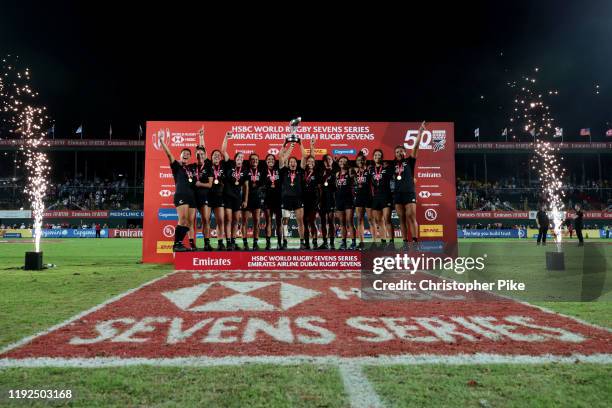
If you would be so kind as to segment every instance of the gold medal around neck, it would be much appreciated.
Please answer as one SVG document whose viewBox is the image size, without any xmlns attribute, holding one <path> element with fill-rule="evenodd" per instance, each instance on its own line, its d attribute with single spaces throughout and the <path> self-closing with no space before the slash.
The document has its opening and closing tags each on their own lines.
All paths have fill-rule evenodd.
<svg viewBox="0 0 612 408">
<path fill-rule="evenodd" d="M 326 186 L 328 186 L 328 182 L 326 180 L 324 183 L 324 186 L 328 187 Z"/>
<path fill-rule="evenodd" d="M 397 180 L 401 180 L 402 178 L 401 174 L 400 176 L 399 174 L 397 177 Z"/>
<path fill-rule="evenodd" d="M 235 184 L 236 186 L 240 184 L 239 183 L 238 181 L 235 181 Z"/>
<path fill-rule="evenodd" d="M 215 184 L 219 184 L 219 180 L 217 179 L 215 179 L 213 183 Z"/>
<path fill-rule="evenodd" d="M 295 183 L 290 183 L 290 187 L 291 185 L 293 188 L 294 184 Z"/>
<path fill-rule="evenodd" d="M 190 178 L 188 179 L 189 183 L 192 183 L 194 181 L 192 180 L 194 179 Z"/>
</svg>

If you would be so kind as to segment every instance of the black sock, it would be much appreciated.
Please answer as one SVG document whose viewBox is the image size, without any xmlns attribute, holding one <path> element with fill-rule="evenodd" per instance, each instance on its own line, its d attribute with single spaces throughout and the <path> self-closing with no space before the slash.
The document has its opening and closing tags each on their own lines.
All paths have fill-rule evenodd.
<svg viewBox="0 0 612 408">
<path fill-rule="evenodd" d="M 418 242 L 418 238 L 414 237 L 412 239 L 413 242 Z"/>
<path fill-rule="evenodd" d="M 394 243 L 394 238 L 391 238 L 389 242 L 392 243 Z"/>
<path fill-rule="evenodd" d="M 355 245 L 356 243 L 356 238 L 352 238 L 352 244 Z"/>
<path fill-rule="evenodd" d="M 235 238 L 231 238 L 231 243 L 234 244 L 235 244 L 236 241 Z"/>
<path fill-rule="evenodd" d="M 381 243 L 384 243 L 382 244 L 386 243 L 386 239 L 381 239 Z"/>
<path fill-rule="evenodd" d="M 305 240 L 304 239 L 300 239 L 300 244 L 303 245 L 305 244 Z"/>
<path fill-rule="evenodd" d="M 184 226 L 177 225 L 176 229 L 175 230 L 175 244 L 182 243 L 183 240 L 186 234 L 189 230 L 189 228 Z"/>
<path fill-rule="evenodd" d="M 223 239 L 218 239 L 218 246 L 221 246 L 223 243 Z"/>
<path fill-rule="evenodd" d="M 195 247 L 194 239 L 189 239 L 190 246 L 193 248 L 194 247 Z"/>
<path fill-rule="evenodd" d="M 229 246 L 231 245 L 231 239 L 227 238 L 226 239 L 226 245 Z"/>
<path fill-rule="evenodd" d="M 208 238 L 204 238 L 204 241 L 206 245 L 209 245 L 210 241 L 210 239 Z"/>
<path fill-rule="evenodd" d="M 342 238 L 342 244 L 346 245 L 347 240 L 345 239 L 347 238 Z"/>
<path fill-rule="evenodd" d="M 408 242 L 408 239 L 403 239 L 404 244 L 405 243 Z"/>
<path fill-rule="evenodd" d="M 266 243 L 269 244 L 271 240 L 271 237 L 266 237 Z"/>
<path fill-rule="evenodd" d="M 243 238 L 243 244 L 245 247 L 248 243 L 247 238 Z"/>
<path fill-rule="evenodd" d="M 324 239 L 323 237 L 323 244 L 326 245 L 328 244 L 328 240 L 326 236 Z"/>
</svg>

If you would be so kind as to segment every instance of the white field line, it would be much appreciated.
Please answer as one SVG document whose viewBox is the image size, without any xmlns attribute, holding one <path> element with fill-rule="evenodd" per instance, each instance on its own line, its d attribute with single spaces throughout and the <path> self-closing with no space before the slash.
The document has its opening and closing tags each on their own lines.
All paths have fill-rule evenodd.
<svg viewBox="0 0 612 408">
<path fill-rule="evenodd" d="M 17 367 L 70 367 L 83 368 L 116 367 L 140 365 L 161 366 L 186 366 L 199 367 L 222 366 L 238 366 L 252 364 L 290 365 L 311 364 L 340 366 L 344 365 L 369 366 L 442 364 L 451 365 L 496 364 L 542 364 L 553 363 L 572 364 L 577 363 L 612 364 L 612 354 L 597 354 L 589 355 L 575 354 L 564 356 L 548 354 L 544 355 L 507 355 L 483 353 L 470 354 L 443 355 L 423 354 L 367 357 L 311 356 L 304 355 L 286 356 L 252 356 L 230 357 L 204 357 L 200 356 L 169 358 L 119 358 L 115 357 L 75 358 L 51 358 L 47 357 L 16 359 L 0 359 L 0 368 Z"/>
<path fill-rule="evenodd" d="M 107 300 L 68 319 L 40 332 L 22 339 L 6 346 L 0 350 L 0 356 L 5 353 L 11 350 L 24 345 L 39 337 L 66 326 L 69 324 L 82 318 L 89 314 L 94 312 L 102 308 L 107 305 L 119 300 L 141 289 L 175 273 L 174 271 L 173 271 L 138 286 L 123 293 L 117 295 Z"/>
<path fill-rule="evenodd" d="M 362 370 L 363 369 L 362 365 L 354 364 L 343 364 L 339 366 L 339 370 L 344 386 L 346 392 L 349 398 L 350 406 L 354 408 L 379 408 L 383 407 L 382 401 L 365 375 Z"/>
</svg>

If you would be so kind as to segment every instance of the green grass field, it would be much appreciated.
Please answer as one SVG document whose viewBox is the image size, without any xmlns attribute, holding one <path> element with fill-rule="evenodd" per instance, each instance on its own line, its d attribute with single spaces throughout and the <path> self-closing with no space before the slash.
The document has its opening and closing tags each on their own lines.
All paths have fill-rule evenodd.
<svg viewBox="0 0 612 408">
<path fill-rule="evenodd" d="M 0 369 L 0 406 L 99 406 L 110 407 L 162 406 L 199 407 L 203 406 L 342 407 L 350 405 L 338 368 L 318 365 L 281 366 L 248 364 L 240 367 L 220 367 L 202 368 L 137 366 L 133 367 L 84 369 L 70 368 L 22 368 Z M 141 241 L 137 239 L 68 239 L 63 240 L 47 240 L 43 245 L 45 263 L 53 263 L 58 266 L 38 273 L 20 270 L 25 250 L 31 250 L 31 243 L 0 243 L 0 348 L 62 321 L 111 297 L 171 271 L 171 265 L 140 264 Z M 432 365 L 369 367 L 365 369 L 366 376 L 386 406 L 448 406 L 503 407 L 536 406 L 607 407 L 612 403 L 612 365 L 580 364 L 444 366 Z M 545 307 L 595 323 L 612 327 L 612 304 L 605 300 L 597 302 L 538 302 Z M 72 389 L 75 397 L 69 401 L 8 400 L 8 389 Z M 524 243 L 520 249 L 520 267 L 509 266 L 509 273 L 528 272 L 540 267 L 532 263 L 541 248 Z M 461 243 L 461 251 L 470 251 L 469 245 L 482 241 L 468 240 Z M 612 245 L 605 245 L 605 257 L 610 260 Z M 496 240 L 496 244 L 517 245 L 516 241 Z"/>
</svg>

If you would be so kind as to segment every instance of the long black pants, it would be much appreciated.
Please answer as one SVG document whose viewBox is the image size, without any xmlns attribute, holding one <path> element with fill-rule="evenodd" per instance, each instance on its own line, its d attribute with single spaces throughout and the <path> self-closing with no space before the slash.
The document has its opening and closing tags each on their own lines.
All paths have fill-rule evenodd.
<svg viewBox="0 0 612 408">
<path fill-rule="evenodd" d="M 539 229 L 538 235 L 537 238 L 537 243 L 539 244 L 541 241 L 544 245 L 546 242 L 547 233 L 548 229 L 548 226 L 541 226 Z"/>
</svg>

